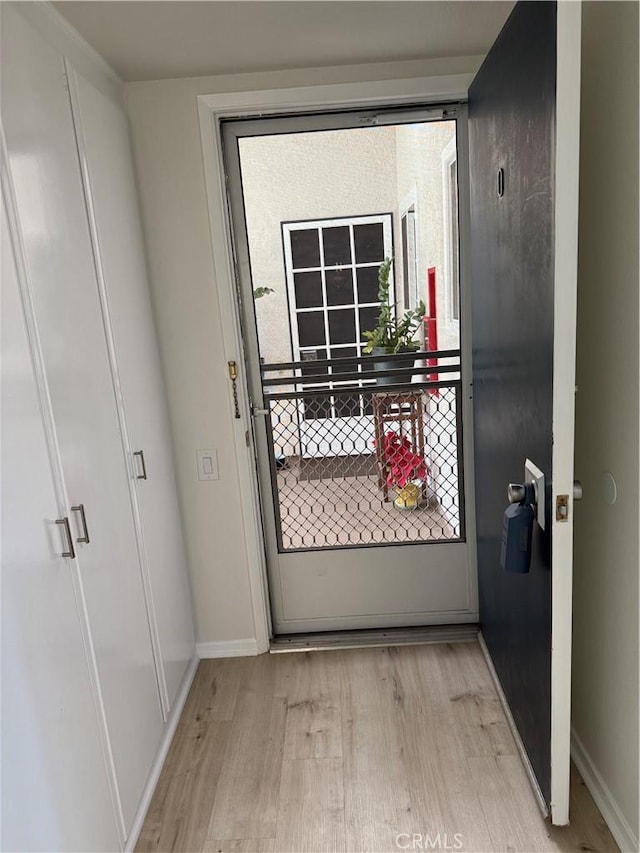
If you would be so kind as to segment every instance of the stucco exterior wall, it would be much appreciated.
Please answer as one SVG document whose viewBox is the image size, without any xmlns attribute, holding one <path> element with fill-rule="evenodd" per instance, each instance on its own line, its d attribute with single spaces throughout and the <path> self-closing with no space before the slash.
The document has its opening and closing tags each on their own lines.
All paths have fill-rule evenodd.
<svg viewBox="0 0 640 853">
<path fill-rule="evenodd" d="M 248 138 L 240 141 L 240 154 L 253 283 L 253 287 L 268 286 L 276 291 L 256 301 L 256 315 L 261 353 L 266 362 L 286 361 L 292 358 L 281 229 L 281 222 L 333 218 L 396 212 L 397 202 L 395 159 L 395 135 L 393 127 L 288 134 Z"/>
<path fill-rule="evenodd" d="M 445 286 L 448 269 L 445 236 L 447 225 L 443 176 L 443 151 L 455 141 L 455 126 L 453 122 L 438 123 L 252 137 L 240 140 L 240 156 L 247 227 L 254 287 L 270 286 L 275 292 L 256 300 L 256 314 L 261 354 L 267 363 L 292 359 L 281 228 L 281 222 L 388 213 L 393 213 L 396 295 L 398 307 L 403 309 L 401 215 L 412 205 L 416 215 L 418 297 L 427 302 L 427 268 L 436 266 L 440 348 L 459 346 L 458 325 L 448 321 Z"/>
<path fill-rule="evenodd" d="M 427 303 L 427 271 L 429 267 L 436 267 L 436 284 L 439 348 L 456 348 L 459 344 L 457 324 L 448 323 L 445 300 L 445 282 L 448 269 L 445 263 L 445 230 L 447 226 L 444 194 L 443 171 L 443 152 L 455 139 L 455 122 L 439 122 L 435 123 L 400 126 L 396 128 L 396 163 L 398 207 L 400 215 L 413 204 L 416 217 L 416 239 L 418 278 L 418 296 Z"/>
</svg>

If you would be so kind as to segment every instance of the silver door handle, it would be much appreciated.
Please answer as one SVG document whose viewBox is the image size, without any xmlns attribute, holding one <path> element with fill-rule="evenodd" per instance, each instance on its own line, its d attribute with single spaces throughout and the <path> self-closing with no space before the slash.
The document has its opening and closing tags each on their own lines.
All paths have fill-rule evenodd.
<svg viewBox="0 0 640 853">
<path fill-rule="evenodd" d="M 84 535 L 76 539 L 77 543 L 81 543 L 90 544 L 90 539 L 87 524 L 85 511 L 83 503 L 78 505 L 71 507 L 71 511 L 79 513 Z"/>
<path fill-rule="evenodd" d="M 75 559 L 76 556 L 68 518 L 66 516 L 55 521 L 56 525 L 60 525 L 64 527 L 65 533 L 67 540 L 68 550 L 62 552 L 61 556 Z"/>
<path fill-rule="evenodd" d="M 270 409 L 252 407 L 252 416 L 265 416 L 270 414 Z"/>
<path fill-rule="evenodd" d="M 520 484 L 510 483 L 508 486 L 508 500 L 510 504 L 519 504 L 526 500 L 527 504 L 536 505 L 536 495 L 533 485 L 529 483 L 525 484 Z"/>
<path fill-rule="evenodd" d="M 141 450 L 132 453 L 135 458 L 136 456 L 140 458 L 142 473 L 136 475 L 136 479 L 141 480 L 147 480 L 147 474 L 145 461 L 144 456 L 144 452 Z"/>
<path fill-rule="evenodd" d="M 516 504 L 521 502 L 525 497 L 526 492 L 524 484 L 520 484 L 510 483 L 508 486 L 508 500 L 510 504 Z"/>
<path fill-rule="evenodd" d="M 509 484 L 508 489 L 508 499 L 510 504 L 519 503 L 525 498 L 525 484 Z M 574 501 L 580 501 L 583 497 L 583 488 L 582 484 L 579 480 L 575 480 L 573 486 L 573 497 Z"/>
</svg>

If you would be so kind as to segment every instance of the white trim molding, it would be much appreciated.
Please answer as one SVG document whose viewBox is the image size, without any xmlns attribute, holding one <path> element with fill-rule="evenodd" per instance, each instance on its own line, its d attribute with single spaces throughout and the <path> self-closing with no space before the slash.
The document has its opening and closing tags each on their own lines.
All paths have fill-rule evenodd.
<svg viewBox="0 0 640 853">
<path fill-rule="evenodd" d="M 636 853 L 639 849 L 639 838 L 635 834 L 582 742 L 573 727 L 571 733 L 571 756 L 586 786 L 622 853 Z"/>
<path fill-rule="evenodd" d="M 581 2 L 562 2 L 557 4 L 557 48 L 554 192 L 555 197 L 554 244 L 554 320 L 552 458 L 551 559 L 551 758 L 551 816 L 553 825 L 566 825 L 569 820 L 572 608 L 573 550 L 573 511 L 576 321 L 577 297 L 579 162 L 576 155 L 580 141 Z M 568 517 L 559 521 L 554 510 L 559 495 L 568 495 Z"/>
<path fill-rule="evenodd" d="M 459 238 L 457 246 L 453 246 L 452 235 L 452 202 L 450 176 L 450 169 L 453 163 L 458 167 L 457 139 L 454 137 L 441 153 L 442 187 L 442 198 L 445 248 L 444 255 L 444 315 L 441 319 L 449 334 L 460 335 L 460 317 L 453 318 L 452 304 L 453 300 L 453 277 L 452 260 L 454 251 L 459 253 Z M 460 315 L 461 297 L 460 262 L 458 258 L 458 314 Z M 458 210 L 460 205 L 458 199 Z"/>
<path fill-rule="evenodd" d="M 218 303 L 220 312 L 225 360 L 234 360 L 240 367 L 237 385 L 241 418 L 233 420 L 234 437 L 239 481 L 246 485 L 241 491 L 242 511 L 250 590 L 255 630 L 256 651 L 251 651 L 239 641 L 240 654 L 256 654 L 268 651 L 271 628 L 266 562 L 252 434 L 249 397 L 238 304 L 235 296 L 236 288 L 232 229 L 228 209 L 220 123 L 223 118 L 271 115 L 322 109 L 359 108 L 397 104 L 406 105 L 466 100 L 473 74 L 456 74 L 428 77 L 277 89 L 258 91 L 213 94 L 197 96 L 212 251 Z M 218 650 L 219 644 L 200 644 L 199 653 Z"/>
<path fill-rule="evenodd" d="M 226 641 L 217 641 L 196 643 L 196 654 L 201 659 L 241 657 L 257 656 L 260 652 L 258 641 L 254 638 L 248 638 Z"/>
<path fill-rule="evenodd" d="M 549 816 L 549 811 L 523 742 L 514 719 L 485 641 L 480 630 L 478 634 L 478 641 L 490 674 L 510 730 L 513 737 L 520 757 L 540 811 L 545 819 Z"/>
<path fill-rule="evenodd" d="M 199 662 L 199 658 L 196 654 L 190 661 L 170 712 L 160 745 L 145 785 L 134 819 L 131 830 L 123 848 L 125 853 L 129 853 L 135 849 L 144 822 L 173 738 L 182 714 Z"/>
</svg>

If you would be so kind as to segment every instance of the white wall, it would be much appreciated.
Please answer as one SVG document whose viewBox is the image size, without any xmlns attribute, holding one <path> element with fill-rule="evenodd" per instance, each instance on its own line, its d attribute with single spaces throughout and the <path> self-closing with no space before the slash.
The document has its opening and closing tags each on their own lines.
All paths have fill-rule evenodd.
<svg viewBox="0 0 640 853">
<path fill-rule="evenodd" d="M 397 185 L 399 206 L 403 209 L 409 200 L 415 199 L 418 282 L 418 295 L 428 307 L 427 288 L 427 271 L 429 267 L 436 267 L 436 296 L 438 319 L 438 345 L 440 349 L 455 348 L 459 346 L 459 331 L 446 323 L 445 298 L 445 285 L 447 271 L 445 267 L 445 228 L 449 225 L 444 206 L 442 153 L 455 138 L 455 125 L 452 121 L 428 125 L 408 125 L 397 128 L 396 137 Z"/>
<path fill-rule="evenodd" d="M 131 124 L 150 267 L 151 283 L 176 449 L 177 473 L 192 580 L 199 642 L 212 642 L 255 637 L 247 571 L 247 557 L 242 535 L 239 476 L 234 456 L 231 412 L 228 404 L 226 365 L 224 361 L 210 241 L 196 98 L 200 94 L 346 82 L 354 82 L 473 72 L 479 67 L 480 57 L 474 57 L 255 74 L 133 83 L 126 86 L 126 98 Z M 219 450 L 220 481 L 197 482 L 194 450 L 213 446 Z"/>
<path fill-rule="evenodd" d="M 638 669 L 639 488 L 638 179 L 638 7 L 637 3 L 593 2 L 584 4 L 582 123 L 580 201 L 576 439 L 576 475 L 584 484 L 584 498 L 575 508 L 573 728 L 634 835 L 638 840 Z M 619 495 L 614 506 L 605 503 L 602 476 L 606 470 L 615 475 Z"/>
<path fill-rule="evenodd" d="M 579 287 L 578 374 L 576 472 L 585 485 L 585 498 L 576 508 L 575 614 L 573 719 L 576 731 L 636 835 L 638 831 L 638 355 L 637 200 L 637 4 L 627 3 L 586 3 L 585 7 L 583 129 L 581 181 L 581 266 Z M 240 487 L 234 453 L 208 224 L 196 103 L 197 94 L 474 71 L 480 63 L 477 59 L 450 60 L 139 83 L 126 86 L 150 261 L 152 287 L 168 390 L 200 641 L 234 640 L 254 635 L 239 503 Z M 195 472 L 195 448 L 213 445 L 219 449 L 220 482 L 198 483 Z M 615 473 L 620 497 L 613 508 L 603 502 L 599 476 L 604 469 Z"/>
</svg>

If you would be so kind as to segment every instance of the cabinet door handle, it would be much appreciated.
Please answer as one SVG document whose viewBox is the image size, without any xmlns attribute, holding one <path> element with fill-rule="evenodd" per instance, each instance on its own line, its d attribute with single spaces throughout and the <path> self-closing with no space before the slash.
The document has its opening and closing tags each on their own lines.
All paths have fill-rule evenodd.
<svg viewBox="0 0 640 853">
<path fill-rule="evenodd" d="M 133 453 L 133 456 L 136 457 L 136 456 L 140 458 L 142 473 L 136 475 L 136 479 L 141 480 L 147 480 L 147 474 L 144 456 L 142 449 Z"/>
<path fill-rule="evenodd" d="M 90 544 L 90 539 L 87 524 L 85 511 L 83 503 L 78 505 L 70 507 L 72 512 L 79 512 L 82 525 L 84 536 L 76 538 L 77 543 L 83 543 Z"/>
<path fill-rule="evenodd" d="M 73 559 L 76 557 L 69 522 L 67 517 L 64 517 L 55 521 L 56 525 L 62 525 L 64 528 L 67 541 L 68 549 L 67 551 L 63 551 L 61 556 Z"/>
</svg>

